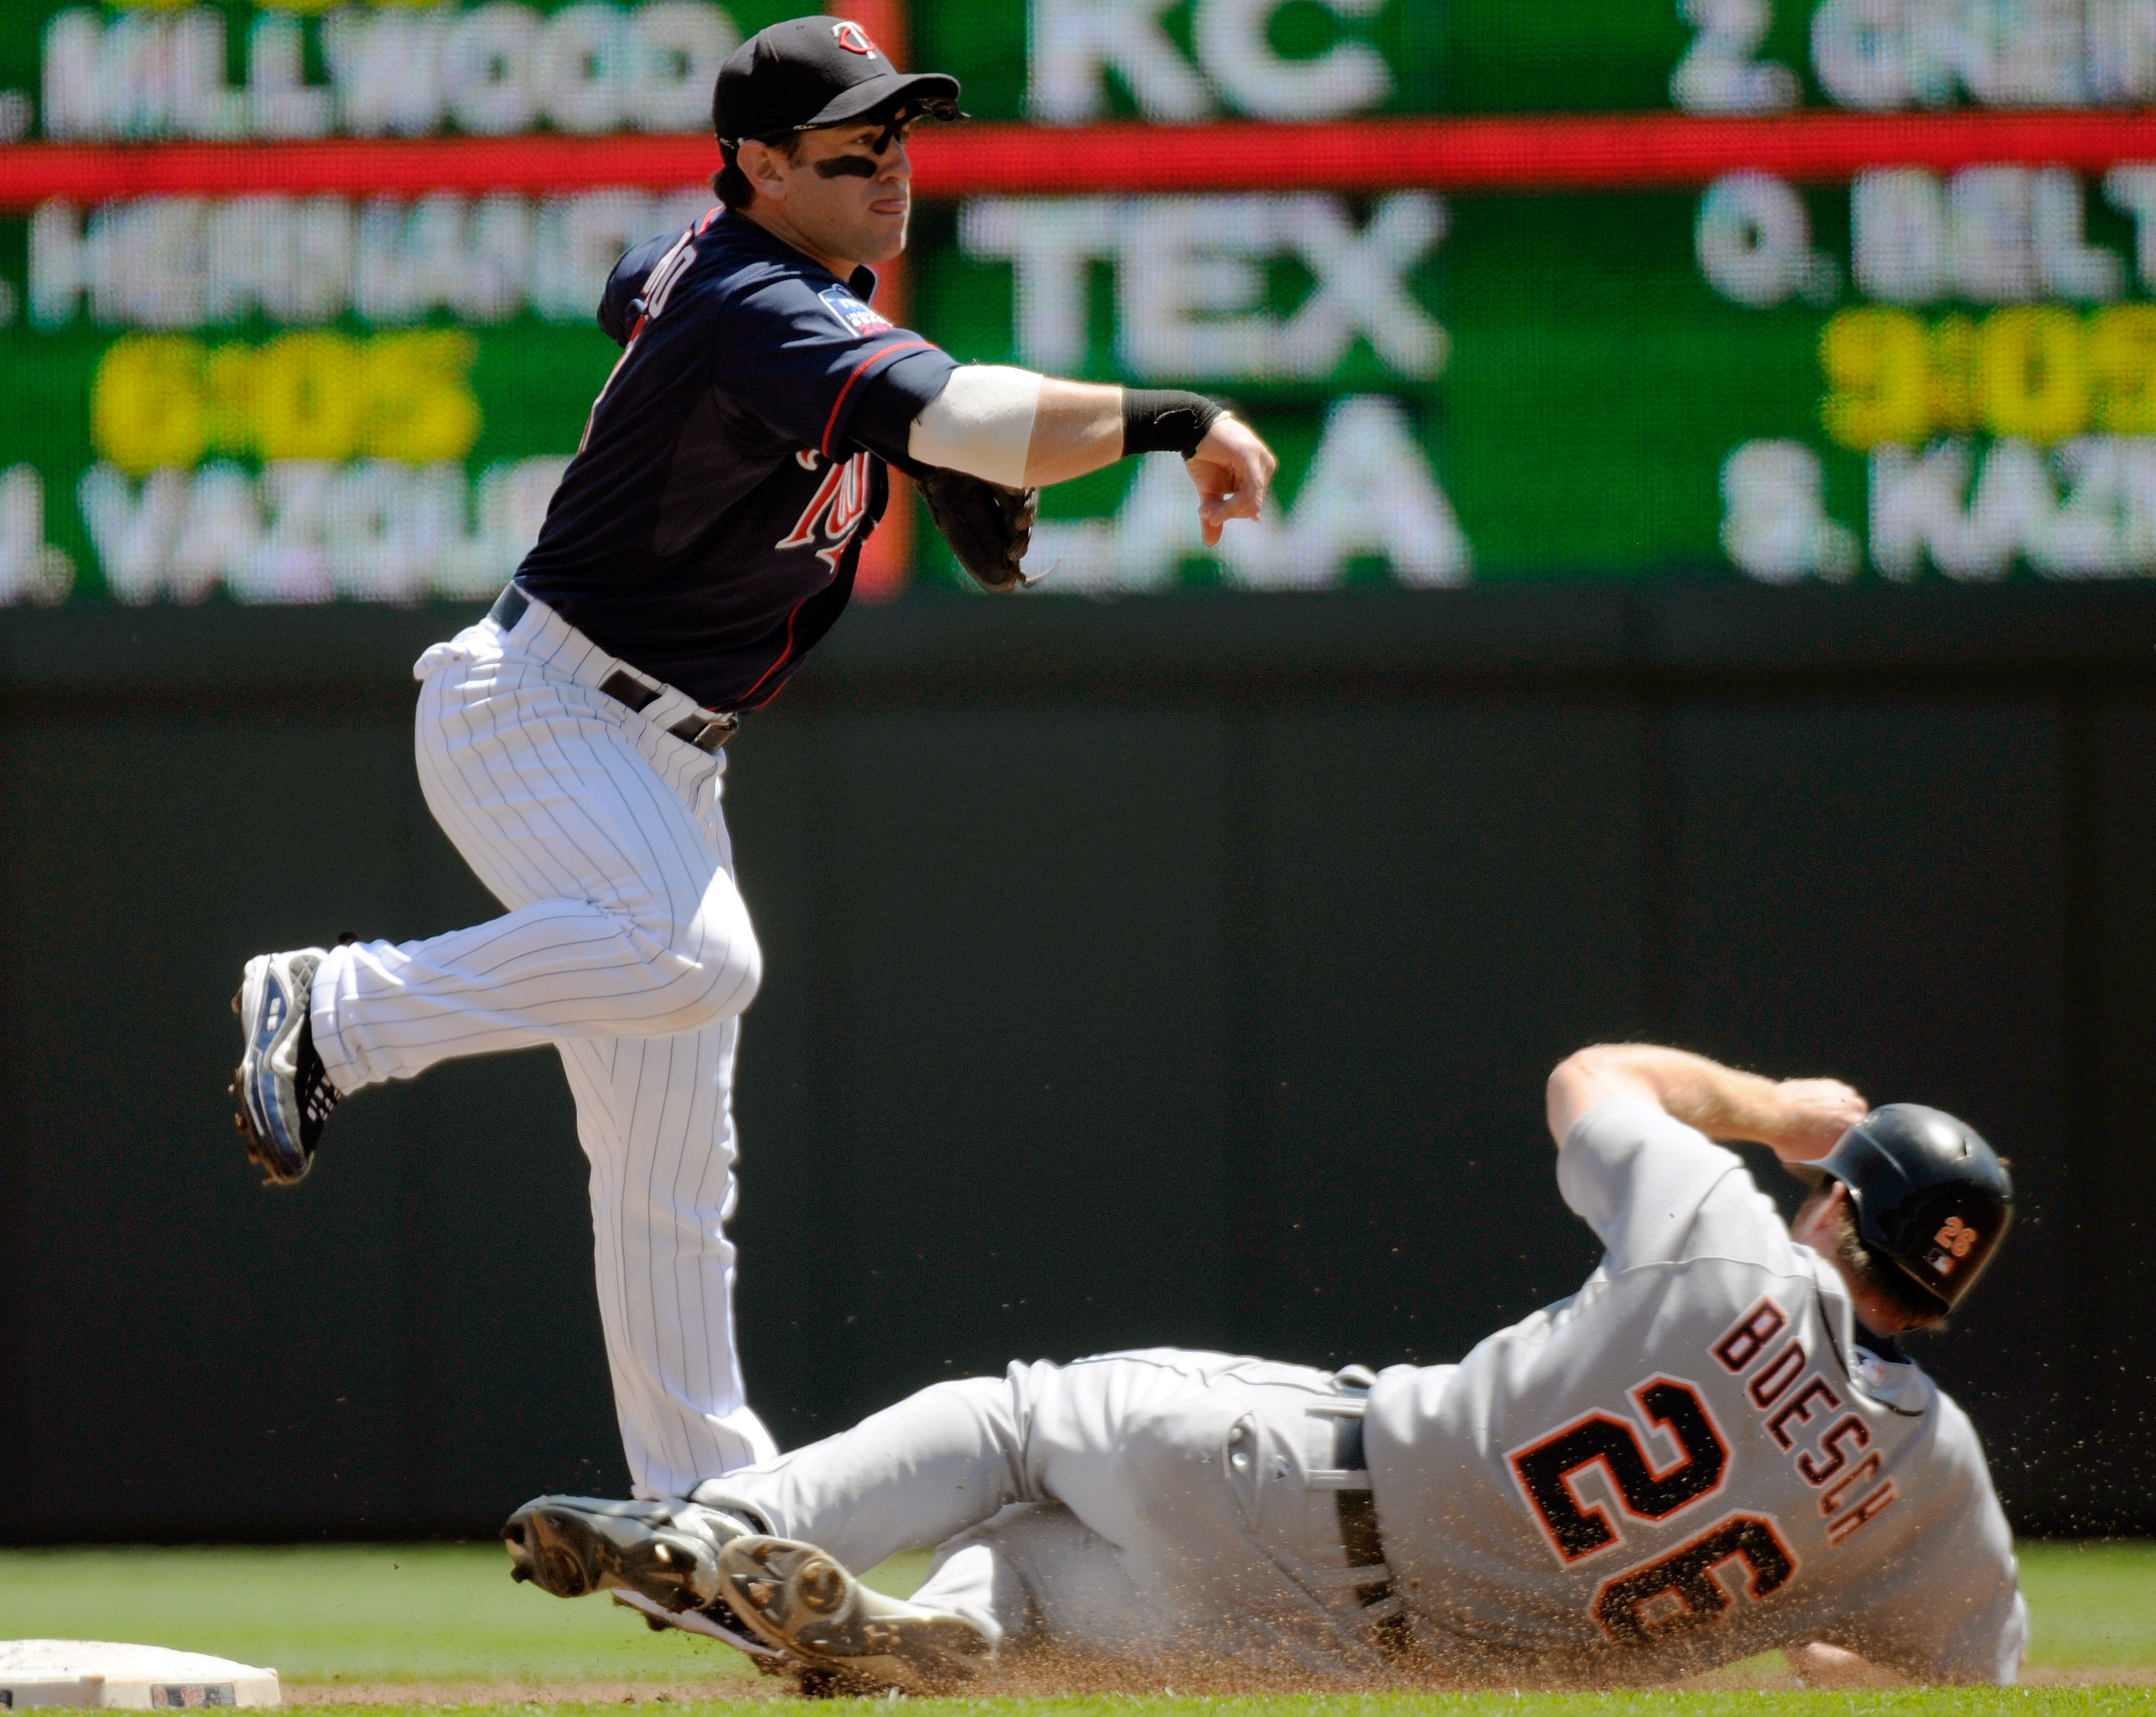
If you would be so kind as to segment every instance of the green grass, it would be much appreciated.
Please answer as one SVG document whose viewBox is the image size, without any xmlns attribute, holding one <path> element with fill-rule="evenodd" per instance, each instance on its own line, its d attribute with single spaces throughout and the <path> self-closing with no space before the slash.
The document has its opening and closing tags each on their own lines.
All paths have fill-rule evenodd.
<svg viewBox="0 0 2156 1717">
<path fill-rule="evenodd" d="M 651 1633 L 631 1614 L 594 1599 L 567 1604 L 511 1582 L 498 1547 L 485 1545 L 0 1551 L 0 1636 L 126 1639 L 205 1652 L 276 1668 L 292 1685 L 394 1683 L 639 1684 L 690 1692 L 698 1704 L 766 1687 L 735 1654 L 676 1632 Z M 1845 1711 L 1945 1717 L 2009 1712 L 2020 1717 L 2156 1717 L 2156 1686 L 2124 1686 L 1837 1694 L 1790 1692 L 1775 1660 L 1755 1660 L 1756 1690 L 1532 1697 L 1504 1695 L 1224 1699 L 1149 1699 L 932 1702 L 952 1717 L 1029 1707 L 1025 1717 L 1190 1717 L 1201 1708 L 1210 1717 L 1517 1717 L 1524 1703 L 1542 1717 L 1834 1717 Z M 2024 1582 L 2035 1622 L 2031 1671 L 2147 1678 L 2156 1673 L 2156 1543 L 2023 1545 Z M 884 1590 L 909 1591 L 925 1566 L 918 1556 L 898 1559 L 872 1576 Z M 559 1704 L 562 1714 L 601 1707 Z"/>
<path fill-rule="evenodd" d="M 755 1672 L 733 1653 L 707 1649 L 680 1632 L 651 1633 L 635 1617 L 603 1601 L 562 1602 L 509 1580 L 506 1557 L 496 1545 L 57 1550 L 0 1553 L 0 1611 L 8 1636 L 127 1640 L 199 1651 L 278 1669 L 285 1681 L 681 1680 Z"/>
<path fill-rule="evenodd" d="M 2156 1672 L 2156 1543 L 2027 1544 L 2020 1548 L 2025 1592 L 2031 1608 L 2034 1635 L 2030 1661 L 2032 1668 L 2089 1671 Z"/>
<path fill-rule="evenodd" d="M 601 1598 L 567 1603 L 511 1581 L 499 1545 L 142 1549 L 0 1551 L 0 1637 L 126 1640 L 207 1653 L 278 1670 L 285 1682 L 602 1681 L 757 1680 L 746 1658 L 674 1629 L 654 1633 L 635 1616 Z M 900 1557 L 869 1577 L 880 1589 L 909 1593 L 925 1571 L 926 1555 Z"/>
</svg>

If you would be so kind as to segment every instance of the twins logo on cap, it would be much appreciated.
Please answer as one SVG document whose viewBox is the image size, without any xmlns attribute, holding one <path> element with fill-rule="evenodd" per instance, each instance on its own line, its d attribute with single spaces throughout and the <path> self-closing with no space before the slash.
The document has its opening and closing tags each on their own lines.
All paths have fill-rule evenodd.
<svg viewBox="0 0 2156 1717">
<path fill-rule="evenodd" d="M 878 57 L 875 47 L 865 31 L 858 23 L 841 19 L 832 25 L 832 34 L 839 45 L 848 51 L 872 59 Z"/>
</svg>

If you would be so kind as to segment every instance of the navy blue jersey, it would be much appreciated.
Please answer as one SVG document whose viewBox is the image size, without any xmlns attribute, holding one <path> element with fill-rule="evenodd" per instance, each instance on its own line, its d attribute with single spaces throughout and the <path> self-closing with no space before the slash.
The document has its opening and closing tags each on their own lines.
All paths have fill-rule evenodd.
<svg viewBox="0 0 2156 1717">
<path fill-rule="evenodd" d="M 598 311 L 601 323 L 624 347 L 516 580 L 608 651 L 716 710 L 745 711 L 769 702 L 850 599 L 860 549 L 889 498 L 886 459 L 904 460 L 910 423 L 947 382 L 954 361 L 919 335 L 892 326 L 870 307 L 875 278 L 865 268 L 847 282 L 746 218 L 717 208 L 687 233 L 660 236 L 632 249 L 617 264 Z"/>
</svg>

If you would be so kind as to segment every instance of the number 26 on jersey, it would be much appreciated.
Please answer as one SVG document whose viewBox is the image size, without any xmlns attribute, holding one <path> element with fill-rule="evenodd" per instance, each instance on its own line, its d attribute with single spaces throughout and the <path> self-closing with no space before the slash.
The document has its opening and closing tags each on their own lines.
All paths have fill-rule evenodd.
<svg viewBox="0 0 2156 1717">
<path fill-rule="evenodd" d="M 1599 1467 L 1625 1516 L 1657 1524 L 1692 1509 L 1722 1491 L 1728 1476 L 1730 1448 L 1695 1385 L 1656 1375 L 1629 1391 L 1641 1416 L 1676 1447 L 1678 1459 L 1658 1468 L 1634 1423 L 1601 1411 L 1590 1412 L 1513 1452 L 1508 1460 L 1522 1495 L 1561 1562 L 1573 1565 L 1621 1543 L 1623 1534 L 1604 1504 L 1584 1500 L 1574 1486 L 1590 1468 Z M 1740 1513 L 1731 1515 L 1677 1549 L 1604 1582 L 1592 1607 L 1598 1625 L 1617 1644 L 1640 1644 L 1720 1620 L 1732 1600 L 1714 1571 L 1727 1562 L 1743 1565 L 1749 1596 L 1756 1601 L 1789 1583 L 1798 1564 L 1768 1519 Z"/>
</svg>

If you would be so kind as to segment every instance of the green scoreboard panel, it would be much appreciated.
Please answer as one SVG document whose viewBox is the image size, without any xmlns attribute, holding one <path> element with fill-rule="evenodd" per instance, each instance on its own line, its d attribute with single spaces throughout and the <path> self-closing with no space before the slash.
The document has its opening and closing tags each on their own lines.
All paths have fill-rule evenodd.
<svg viewBox="0 0 2156 1717">
<path fill-rule="evenodd" d="M 1234 401 L 1283 455 L 1276 506 L 1207 552 L 1174 460 L 1130 461 L 1047 495 L 1032 559 L 1051 592 L 1140 594 L 1214 582 L 1257 592 L 1378 580 L 1430 589 L 1502 580 L 1679 576 L 1769 581 L 2141 578 L 2156 568 L 2156 0 L 887 0 L 855 13 L 908 61 L 958 73 L 975 124 L 921 141 L 915 238 L 896 290 L 910 321 L 959 357 L 1138 384 L 1192 386 Z M 599 284 L 620 248 L 701 213 L 711 150 L 696 140 L 716 64 L 744 34 L 798 8 L 699 0 L 102 6 L 36 2 L 0 20 L 0 600 L 409 601 L 489 593 L 513 571 L 616 353 L 590 318 Z M 932 529 L 881 532 L 865 594 L 886 597 L 954 576 Z"/>
</svg>

